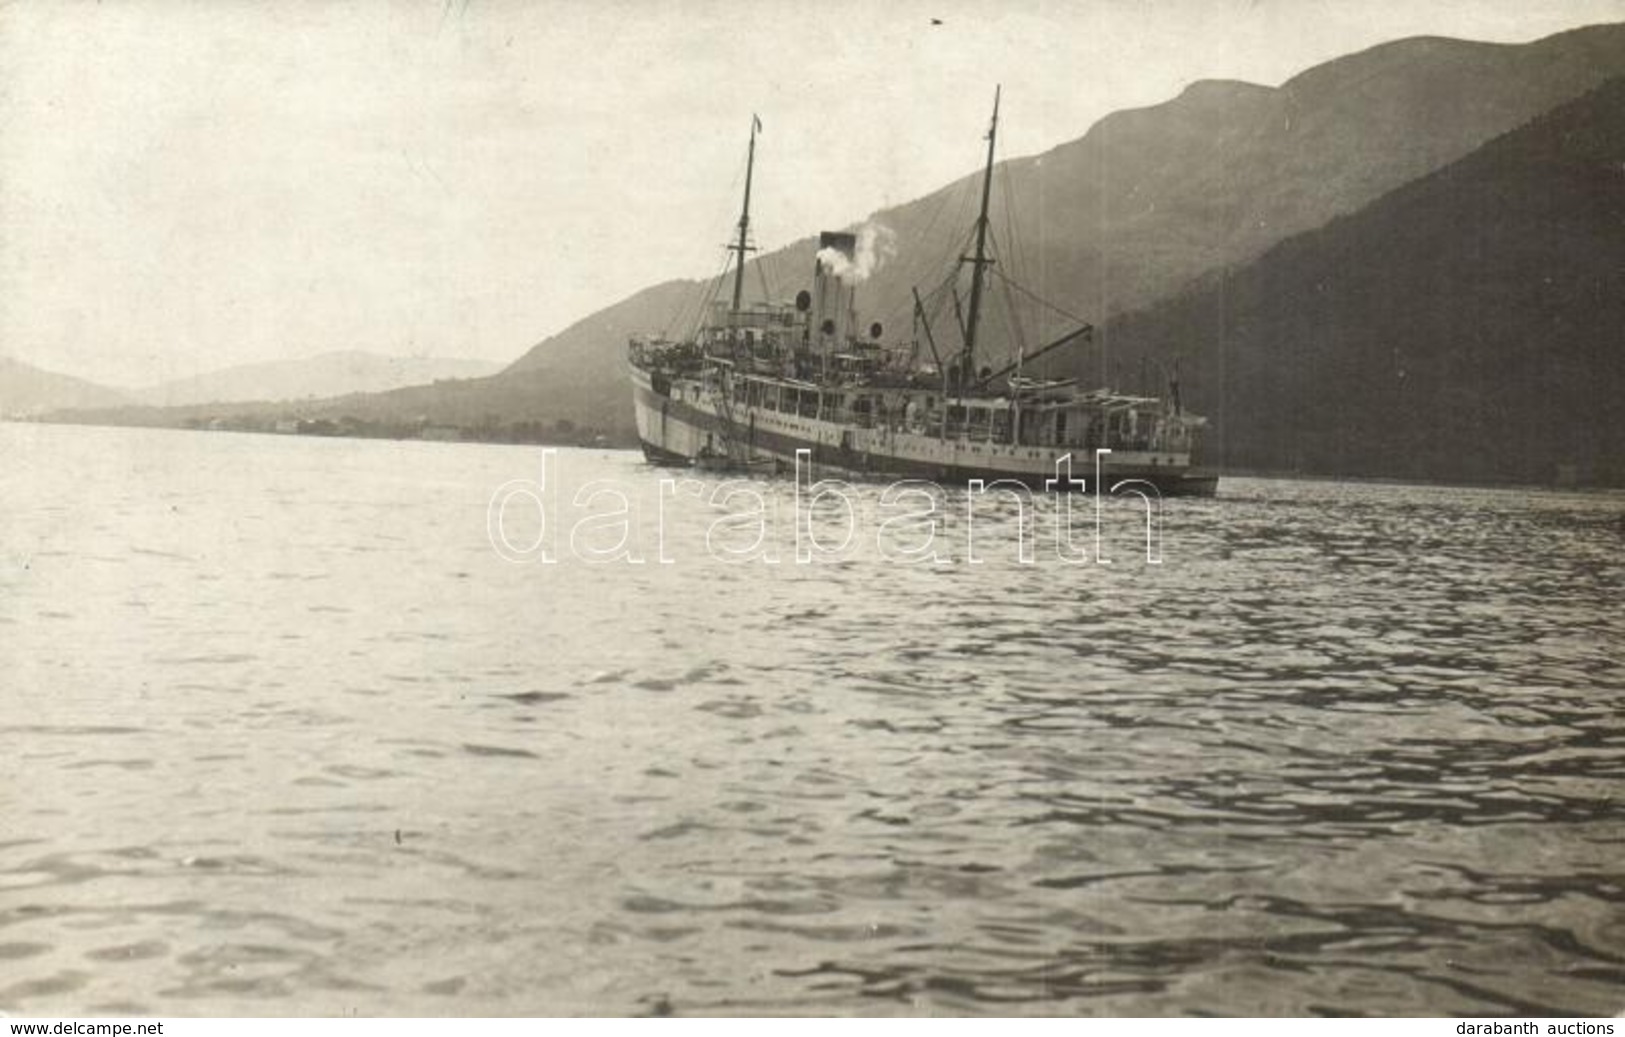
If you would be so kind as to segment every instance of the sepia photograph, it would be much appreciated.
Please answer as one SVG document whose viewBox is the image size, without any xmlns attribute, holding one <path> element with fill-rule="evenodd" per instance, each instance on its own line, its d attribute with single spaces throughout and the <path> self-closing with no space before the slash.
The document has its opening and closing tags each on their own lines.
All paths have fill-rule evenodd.
<svg viewBox="0 0 1625 1037">
<path fill-rule="evenodd" d="M 1625 0 L 601 0 L 0 0 L 0 1011 L 12 1034 L 198 1034 L 293 1018 L 338 1033 L 375 1021 L 528 1019 L 797 1018 L 1089 1017 L 1131 1032 L 1241 1020 L 1376 1018 L 1422 1033 L 1610 1034 L 1625 1011 Z"/>
</svg>

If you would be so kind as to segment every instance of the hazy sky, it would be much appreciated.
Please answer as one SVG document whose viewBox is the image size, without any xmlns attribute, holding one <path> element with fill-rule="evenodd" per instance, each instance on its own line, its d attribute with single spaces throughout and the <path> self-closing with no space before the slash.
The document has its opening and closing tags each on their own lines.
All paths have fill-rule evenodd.
<svg viewBox="0 0 1625 1037">
<path fill-rule="evenodd" d="M 878 208 L 914 198 L 974 169 L 995 82 L 1005 87 L 1002 157 L 1038 152 L 1081 135 L 1105 112 L 1164 101 L 1199 77 L 1273 83 L 1335 56 L 1415 33 L 1520 42 L 1586 23 L 1625 20 L 1625 0 L 1199 0 L 883 0 L 667 0 L 548 2 L 457 0 L 399 3 L 201 0 L 0 0 L 0 353 L 112 385 L 137 385 L 243 362 L 345 349 L 512 360 L 543 337 L 651 282 L 715 274 L 736 213 L 751 112 L 763 119 L 753 226 L 764 249 L 858 220 Z"/>
</svg>

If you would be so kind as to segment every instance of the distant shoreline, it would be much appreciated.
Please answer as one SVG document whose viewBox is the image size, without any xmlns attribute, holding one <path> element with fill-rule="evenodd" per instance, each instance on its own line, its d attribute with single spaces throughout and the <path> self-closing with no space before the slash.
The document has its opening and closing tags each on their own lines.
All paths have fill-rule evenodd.
<svg viewBox="0 0 1625 1037">
<path fill-rule="evenodd" d="M 338 428 L 280 433 L 273 428 L 225 426 L 214 428 L 182 423 L 97 420 L 80 413 L 65 413 L 57 415 L 0 416 L 0 424 L 44 424 L 102 428 L 135 428 L 193 432 L 223 432 L 336 439 L 383 440 L 498 445 L 566 447 L 579 449 L 638 450 L 638 443 L 623 436 L 596 432 L 585 438 L 579 429 L 574 435 L 542 435 L 537 438 L 525 438 L 505 428 L 428 426 L 418 430 L 398 429 L 392 432 L 342 431 Z M 1211 470 L 1222 479 L 1257 479 L 1261 480 L 1514 491 L 1564 492 L 1591 495 L 1625 494 L 1625 486 L 1602 483 L 1568 485 L 1509 480 L 1504 482 L 1426 480 L 1376 474 L 1343 474 L 1212 466 Z M 1221 484 L 1220 497 L 1225 497 Z"/>
<path fill-rule="evenodd" d="M 309 437 L 506 444 L 631 449 L 638 447 L 636 441 L 610 430 L 563 421 L 514 421 L 468 425 L 448 422 L 368 420 L 350 417 L 308 419 L 290 416 L 286 412 L 246 413 L 239 411 L 193 414 L 180 417 L 159 408 L 141 408 L 145 413 L 109 413 L 101 411 L 68 411 L 34 415 L 0 416 L 0 421 L 19 423 L 134 428 L 149 428 L 204 432 L 230 432 Z"/>
</svg>

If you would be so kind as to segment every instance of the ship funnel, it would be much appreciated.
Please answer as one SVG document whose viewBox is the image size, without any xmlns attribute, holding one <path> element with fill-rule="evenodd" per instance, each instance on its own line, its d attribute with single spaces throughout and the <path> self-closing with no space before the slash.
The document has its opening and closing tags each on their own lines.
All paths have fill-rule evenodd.
<svg viewBox="0 0 1625 1037">
<path fill-rule="evenodd" d="M 849 326 L 852 291 L 846 276 L 855 269 L 858 237 L 850 232 L 821 232 L 815 264 L 815 276 L 811 315 L 812 323 L 827 340 L 822 344 L 837 347 L 846 340 Z"/>
</svg>

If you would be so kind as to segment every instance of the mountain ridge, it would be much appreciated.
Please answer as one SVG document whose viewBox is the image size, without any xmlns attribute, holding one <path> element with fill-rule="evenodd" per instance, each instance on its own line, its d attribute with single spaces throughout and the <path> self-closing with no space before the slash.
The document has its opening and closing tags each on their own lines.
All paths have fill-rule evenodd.
<svg viewBox="0 0 1625 1037">
<path fill-rule="evenodd" d="M 30 417 L 56 410 L 74 408 L 119 406 L 129 402 L 128 397 L 114 389 L 83 379 L 49 370 L 13 357 L 0 355 L 0 417 Z"/>
<path fill-rule="evenodd" d="M 1217 355 L 1244 364 L 1271 353 L 1249 331 L 1316 313 L 1317 285 L 1293 282 L 1273 266 L 1280 290 L 1241 323 L 1235 345 L 1198 357 L 1192 351 L 1226 314 L 1205 292 L 1232 290 L 1233 279 L 1279 249 L 1291 256 L 1319 231 L 1333 229 L 1625 73 L 1625 22 L 1579 28 L 1525 44 L 1494 44 L 1428 36 L 1392 41 L 1307 69 L 1276 87 L 1223 79 L 1197 81 L 1160 104 L 1110 113 L 1076 138 L 1039 154 L 1002 161 L 994 200 L 1017 199 L 999 233 L 1034 246 L 1024 269 L 1036 272 L 1039 291 L 1096 320 L 1113 369 L 1096 352 L 1066 350 L 1049 358 L 1060 368 L 1097 375 L 1185 353 L 1185 397 L 1200 409 L 1213 401 L 1215 460 L 1228 465 L 1355 475 L 1380 469 L 1404 477 L 1487 480 L 1551 478 L 1550 452 L 1524 450 L 1503 469 L 1437 455 L 1400 470 L 1334 448 L 1335 429 L 1320 428 L 1295 456 L 1270 447 L 1294 434 L 1269 423 L 1281 414 L 1301 415 L 1298 400 L 1312 387 L 1300 358 L 1275 356 L 1288 377 L 1260 373 L 1253 383 L 1287 395 L 1236 393 L 1234 370 L 1210 370 Z M 624 361 L 625 340 L 635 332 L 685 331 L 714 282 L 670 280 L 642 289 L 540 341 L 492 377 L 311 402 L 304 412 L 390 424 L 571 425 L 603 432 L 620 443 L 634 443 Z M 975 210 L 980 174 L 969 173 L 924 196 L 873 214 L 897 232 L 900 250 L 861 290 L 859 308 L 895 328 L 908 326 L 908 290 L 946 257 L 950 266 Z M 752 259 L 745 283 L 775 285 L 774 298 L 789 296 L 808 279 L 816 239 L 810 236 Z M 1377 393 L 1366 416 L 1332 398 L 1351 438 L 1373 422 L 1410 444 L 1436 405 L 1415 391 L 1413 414 Z M 1431 229 L 1441 256 L 1496 237 L 1474 228 L 1415 219 Z M 1410 384 L 1461 396 L 1437 371 L 1472 364 L 1470 343 L 1448 362 L 1407 368 Z M 1361 305 L 1379 316 L 1387 300 L 1373 289 L 1335 315 L 1339 329 L 1359 325 Z M 1368 357 L 1315 353 L 1316 364 L 1366 377 Z M 1054 324 L 1029 311 L 1013 320 L 1042 342 L 1054 333 Z M 1547 387 L 1555 394 L 1587 376 L 1575 360 Z M 1411 316 L 1447 328 L 1462 315 L 1443 310 Z M 1539 298 L 1506 295 L 1539 312 Z M 1580 351 L 1606 368 L 1609 354 Z M 1493 226 L 1501 217 L 1491 211 L 1474 218 Z M 1344 246 L 1343 262 L 1360 259 L 1359 250 Z M 1583 322 L 1583 311 L 1569 309 L 1563 319 Z"/>
<path fill-rule="evenodd" d="M 1625 483 L 1625 263 L 1625 76 L 1503 134 L 1459 161 L 1398 188 L 1365 208 L 1283 241 L 1250 264 L 1212 275 L 1173 298 L 1113 320 L 1104 330 L 1119 369 L 1178 352 L 1190 363 L 1183 382 L 1190 407 L 1214 419 L 1210 461 L 1223 466 L 1317 474 L 1473 481 Z M 1075 355 L 1056 364 L 1077 374 L 1094 359 Z"/>
<path fill-rule="evenodd" d="M 1244 264 L 1281 240 L 1354 210 L 1625 70 L 1625 23 L 1580 28 L 1523 44 L 1499 44 L 1424 36 L 1389 42 L 1306 69 L 1276 88 L 1227 80 L 1199 81 L 1161 104 L 1110 113 L 1080 137 L 1040 153 L 1000 163 L 1011 197 L 1034 200 L 1012 217 L 1013 236 L 1036 245 L 1025 266 L 1040 273 L 1034 291 L 1098 322 L 1175 294 L 1210 270 Z M 688 283 L 699 295 L 701 282 L 669 282 L 624 298 L 534 345 L 497 378 L 550 371 L 568 379 L 573 401 L 586 394 L 602 408 L 618 410 L 617 427 L 628 429 L 631 415 L 624 390 L 623 331 L 657 331 L 671 322 L 671 285 Z M 978 175 L 970 173 L 930 194 L 873 215 L 898 233 L 900 253 L 861 290 L 860 309 L 890 326 L 907 326 L 910 289 L 940 257 L 955 255 L 955 235 L 944 215 L 972 204 Z M 810 236 L 752 260 L 745 282 L 799 285 L 807 279 L 815 240 Z M 1055 335 L 1059 327 L 1030 312 L 1022 316 L 1037 341 Z M 538 407 L 555 403 L 543 385 Z"/>
<path fill-rule="evenodd" d="M 198 404 L 293 400 L 330 397 L 365 392 L 381 392 L 437 380 L 477 378 L 496 373 L 503 366 L 497 363 L 435 356 L 398 356 L 358 350 L 332 350 L 308 356 L 255 362 L 217 369 L 127 392 L 127 396 L 140 403 L 155 406 L 188 406 Z"/>
</svg>

